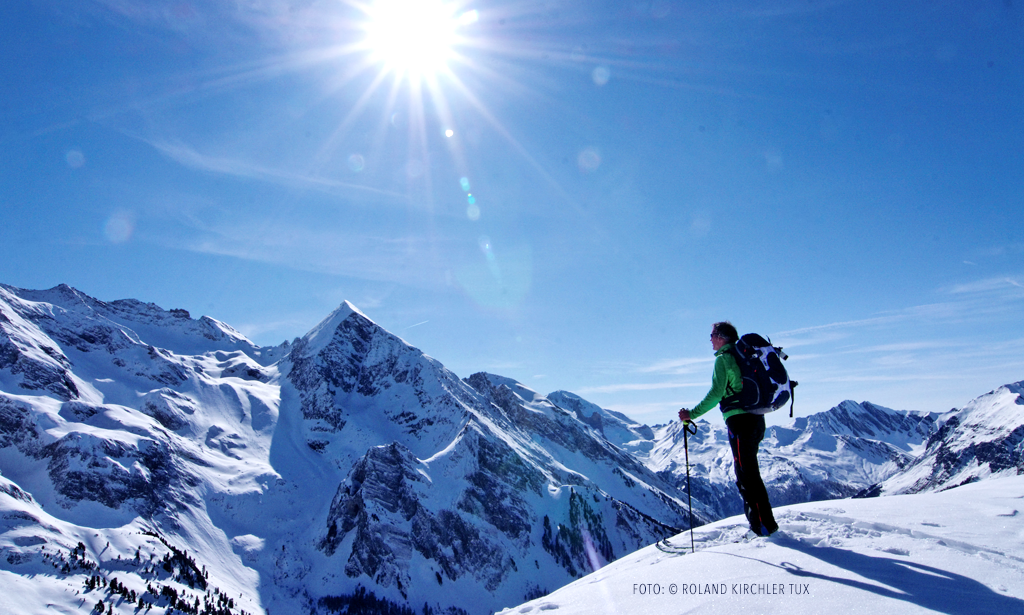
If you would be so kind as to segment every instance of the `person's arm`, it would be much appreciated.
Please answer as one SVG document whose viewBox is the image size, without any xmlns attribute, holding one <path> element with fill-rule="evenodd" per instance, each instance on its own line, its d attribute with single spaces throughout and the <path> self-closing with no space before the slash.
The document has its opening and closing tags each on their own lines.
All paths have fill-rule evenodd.
<svg viewBox="0 0 1024 615">
<path fill-rule="evenodd" d="M 722 398 L 726 396 L 729 381 L 726 363 L 726 354 L 724 353 L 716 357 L 713 374 L 712 385 L 709 391 L 701 402 L 689 412 L 689 416 L 690 420 L 695 420 L 719 404 Z"/>
</svg>

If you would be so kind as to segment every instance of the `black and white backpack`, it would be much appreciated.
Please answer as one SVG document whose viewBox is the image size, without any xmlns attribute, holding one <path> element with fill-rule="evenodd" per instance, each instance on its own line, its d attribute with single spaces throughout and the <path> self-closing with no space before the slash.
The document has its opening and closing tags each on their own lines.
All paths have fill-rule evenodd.
<svg viewBox="0 0 1024 615">
<path fill-rule="evenodd" d="M 743 386 L 739 394 L 732 394 L 723 399 L 721 406 L 723 411 L 739 409 L 756 414 L 765 414 L 773 411 L 790 402 L 790 416 L 793 417 L 793 393 L 797 382 L 790 380 L 782 361 L 788 358 L 781 348 L 773 346 L 770 341 L 755 333 L 744 334 L 733 346 L 732 353 L 740 369 L 743 380 Z"/>
</svg>

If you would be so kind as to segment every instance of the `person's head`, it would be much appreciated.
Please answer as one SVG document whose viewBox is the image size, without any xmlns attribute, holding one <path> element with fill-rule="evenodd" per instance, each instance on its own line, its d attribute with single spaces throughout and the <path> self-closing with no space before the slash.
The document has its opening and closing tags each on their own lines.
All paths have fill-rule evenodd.
<svg viewBox="0 0 1024 615">
<path fill-rule="evenodd" d="M 711 333 L 711 339 L 714 350 L 718 350 L 723 346 L 729 343 L 735 343 L 739 337 L 736 328 L 728 321 L 722 321 L 714 324 Z"/>
</svg>

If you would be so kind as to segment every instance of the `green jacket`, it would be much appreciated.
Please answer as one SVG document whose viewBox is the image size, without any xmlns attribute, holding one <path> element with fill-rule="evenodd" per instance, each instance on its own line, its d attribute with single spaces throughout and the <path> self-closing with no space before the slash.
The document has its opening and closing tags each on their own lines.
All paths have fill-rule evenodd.
<svg viewBox="0 0 1024 615">
<path fill-rule="evenodd" d="M 730 351 L 733 345 L 729 343 L 721 347 L 715 354 L 716 358 L 714 368 L 711 388 L 702 401 L 690 411 L 690 417 L 694 420 L 706 413 L 720 403 L 724 397 L 738 393 L 743 388 L 742 375 L 734 357 Z M 733 409 L 723 413 L 723 419 L 745 412 L 740 409 Z"/>
</svg>

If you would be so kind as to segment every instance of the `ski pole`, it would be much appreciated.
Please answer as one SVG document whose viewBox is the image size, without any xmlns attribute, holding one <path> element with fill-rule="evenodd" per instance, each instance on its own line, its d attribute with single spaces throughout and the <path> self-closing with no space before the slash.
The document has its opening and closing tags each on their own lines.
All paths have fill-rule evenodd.
<svg viewBox="0 0 1024 615">
<path fill-rule="evenodd" d="M 691 553 L 695 551 L 693 535 L 692 493 L 691 495 L 690 478 L 688 452 L 688 435 L 690 433 L 690 427 L 692 424 L 693 428 L 692 434 L 697 435 L 697 430 L 696 426 L 691 420 L 684 422 L 684 445 L 686 469 L 687 488 L 689 515 L 690 532 L 691 542 Z"/>
</svg>

